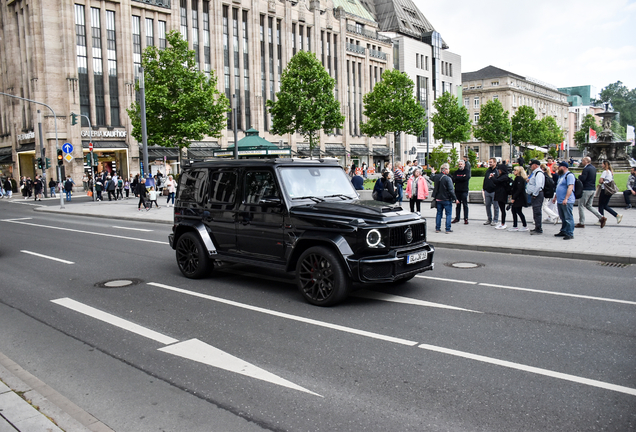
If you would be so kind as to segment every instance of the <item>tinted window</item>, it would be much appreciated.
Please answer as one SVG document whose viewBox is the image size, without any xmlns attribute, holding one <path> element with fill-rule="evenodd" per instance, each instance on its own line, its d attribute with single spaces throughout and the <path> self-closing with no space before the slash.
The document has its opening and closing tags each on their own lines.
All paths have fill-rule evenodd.
<svg viewBox="0 0 636 432">
<path fill-rule="evenodd" d="M 207 169 L 186 171 L 180 176 L 179 187 L 179 198 L 181 201 L 188 202 L 197 203 L 202 205 L 208 203 L 208 184 L 209 186 L 208 177 L 208 173 Z"/>
<path fill-rule="evenodd" d="M 279 192 L 272 173 L 268 171 L 249 171 L 245 174 L 244 193 L 244 203 L 249 204 L 258 204 L 262 198 L 270 198 L 279 197 Z"/>
<path fill-rule="evenodd" d="M 234 171 L 220 171 L 218 172 L 214 172 L 211 177 L 211 203 L 234 203 L 236 191 L 237 176 Z"/>
</svg>

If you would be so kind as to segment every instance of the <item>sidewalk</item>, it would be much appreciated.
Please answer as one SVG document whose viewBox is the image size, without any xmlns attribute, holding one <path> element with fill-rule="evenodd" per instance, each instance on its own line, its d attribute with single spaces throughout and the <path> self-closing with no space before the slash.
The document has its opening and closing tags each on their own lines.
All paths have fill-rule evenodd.
<svg viewBox="0 0 636 432">
<path fill-rule="evenodd" d="M 436 247 L 458 249 L 589 260 L 632 264 L 636 264 L 636 209 L 615 208 L 616 212 L 624 214 L 622 222 L 618 225 L 615 218 L 608 214 L 607 224 L 603 229 L 593 224 L 597 221 L 590 212 L 586 210 L 586 228 L 575 229 L 573 240 L 565 241 L 553 235 L 560 231 L 560 224 L 556 225 L 548 223 L 543 224 L 544 235 L 532 236 L 527 232 L 510 232 L 506 230 L 496 230 L 491 226 L 483 226 L 486 219 L 486 212 L 483 204 L 469 204 L 469 224 L 464 226 L 463 219 L 457 224 L 452 225 L 453 233 L 447 235 L 442 228 L 442 233 L 435 233 L 435 209 L 430 209 L 430 202 L 423 202 L 421 214 L 428 222 L 427 231 L 428 241 Z M 77 202 L 65 203 L 65 208 L 60 210 L 59 206 L 47 207 L 36 207 L 35 210 L 56 213 L 173 224 L 173 207 L 165 207 L 165 200 L 161 196 L 158 200 L 161 207 L 145 211 L 137 211 L 138 200 L 132 197 L 128 200 L 93 202 Z M 523 208 L 529 229 L 533 229 L 532 208 Z M 508 227 L 512 227 L 512 215 L 508 211 L 506 220 Z M 578 206 L 574 206 L 574 222 L 578 224 Z M 405 201 L 402 205 L 407 212 L 410 205 Z"/>
</svg>

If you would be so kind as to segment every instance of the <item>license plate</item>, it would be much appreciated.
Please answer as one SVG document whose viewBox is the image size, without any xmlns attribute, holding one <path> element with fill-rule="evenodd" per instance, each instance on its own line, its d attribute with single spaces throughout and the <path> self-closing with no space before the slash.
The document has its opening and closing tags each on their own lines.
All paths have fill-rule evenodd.
<svg viewBox="0 0 636 432">
<path fill-rule="evenodd" d="M 413 254 L 407 255 L 407 258 L 406 262 L 407 264 L 411 264 L 426 260 L 427 258 L 427 251 L 423 251 L 425 252 L 421 252 Z"/>
</svg>

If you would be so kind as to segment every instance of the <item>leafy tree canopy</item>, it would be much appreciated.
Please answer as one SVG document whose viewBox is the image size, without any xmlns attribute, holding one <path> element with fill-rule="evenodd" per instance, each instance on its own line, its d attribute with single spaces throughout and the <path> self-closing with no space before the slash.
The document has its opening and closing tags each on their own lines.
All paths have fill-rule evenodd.
<svg viewBox="0 0 636 432">
<path fill-rule="evenodd" d="M 538 121 L 538 131 L 534 143 L 535 144 L 542 147 L 547 147 L 552 144 L 560 144 L 564 139 L 564 132 L 558 125 L 554 117 L 550 116 L 547 116 Z"/>
<path fill-rule="evenodd" d="M 508 140 L 510 135 L 511 125 L 508 115 L 508 111 L 504 111 L 502 104 L 498 99 L 488 101 L 488 102 L 482 106 L 478 123 L 473 126 L 473 135 L 481 141 L 490 144 L 497 144 Z"/>
<path fill-rule="evenodd" d="M 449 141 L 453 143 L 466 141 L 470 138 L 471 126 L 469 113 L 465 106 L 458 102 L 458 98 L 454 96 L 449 92 L 445 92 L 444 94 L 436 99 L 433 104 L 437 112 L 432 117 L 432 121 L 434 125 L 434 139 Z"/>
<path fill-rule="evenodd" d="M 208 78 L 196 68 L 194 51 L 188 49 L 188 42 L 184 41 L 178 31 L 171 31 L 166 35 L 167 47 L 163 51 L 151 45 L 145 49 L 142 56 L 142 65 L 145 71 L 145 91 L 147 136 L 148 144 L 169 147 L 188 147 L 191 141 L 202 140 L 204 136 L 220 137 L 222 131 L 226 126 L 229 104 L 227 98 L 217 90 L 214 73 Z M 132 134 L 138 142 L 142 142 L 141 121 L 141 110 L 139 102 L 134 102 L 127 111 L 133 126 Z M 135 87 L 139 91 L 139 82 Z"/>
<path fill-rule="evenodd" d="M 589 138 L 588 135 L 590 128 L 597 132 L 600 132 L 601 128 L 596 121 L 596 119 L 593 115 L 589 114 L 583 119 L 580 130 L 574 133 L 574 140 L 577 146 L 581 152 L 585 148 L 583 144 L 587 142 Z"/>
<path fill-rule="evenodd" d="M 476 152 L 471 148 L 468 149 L 468 155 L 467 153 L 469 163 L 471 164 L 471 168 L 475 167 L 476 169 L 478 160 Z"/>
<path fill-rule="evenodd" d="M 539 131 L 539 126 L 534 109 L 530 106 L 522 105 L 512 117 L 511 119 L 512 131 L 512 141 L 514 146 L 526 145 L 537 140 L 537 134 Z"/>
<path fill-rule="evenodd" d="M 434 148 L 431 152 L 428 159 L 428 164 L 433 167 L 439 170 L 441 165 L 448 162 L 449 157 L 449 153 L 444 151 L 444 146 L 445 145 L 441 144 Z"/>
<path fill-rule="evenodd" d="M 276 101 L 268 100 L 267 105 L 272 116 L 273 123 L 271 132 L 278 135 L 282 135 L 290 133 L 300 133 L 309 143 L 312 150 L 319 142 L 319 130 L 329 131 L 342 127 L 345 118 L 340 111 L 340 104 L 334 97 L 335 80 L 329 76 L 323 65 L 317 60 L 314 53 L 305 51 L 299 51 L 292 58 L 282 74 L 280 91 L 276 95 Z"/>
<path fill-rule="evenodd" d="M 390 132 L 394 133 L 396 137 L 402 132 L 412 135 L 420 135 L 426 126 L 425 117 L 425 110 L 416 99 L 413 92 L 414 84 L 407 74 L 394 69 L 385 71 L 382 75 L 382 80 L 376 84 L 372 91 L 366 94 L 363 99 L 364 105 L 363 113 L 368 121 L 361 124 L 361 131 L 368 136 L 383 136 Z"/>
<path fill-rule="evenodd" d="M 598 105 L 601 102 L 611 102 L 614 110 L 620 112 L 620 123 L 624 128 L 628 125 L 636 125 L 636 89 L 629 89 L 620 81 L 615 82 L 617 83 L 610 84 L 601 91 L 600 95 L 600 99 L 596 101 Z"/>
</svg>

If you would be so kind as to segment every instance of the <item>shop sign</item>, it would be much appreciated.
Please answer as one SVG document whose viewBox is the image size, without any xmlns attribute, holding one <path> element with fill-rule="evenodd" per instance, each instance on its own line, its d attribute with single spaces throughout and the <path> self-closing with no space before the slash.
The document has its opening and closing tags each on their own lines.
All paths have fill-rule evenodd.
<svg viewBox="0 0 636 432">
<path fill-rule="evenodd" d="M 17 140 L 20 141 L 26 140 L 33 139 L 35 138 L 35 134 L 34 131 L 31 131 L 26 133 L 17 135 Z"/>
<path fill-rule="evenodd" d="M 238 154 L 241 155 L 267 155 L 267 150 L 248 150 L 240 151 L 239 149 Z"/>
<path fill-rule="evenodd" d="M 110 131 L 93 131 L 81 130 L 81 137 L 86 138 L 100 137 L 101 138 L 126 138 L 126 131 L 120 131 L 116 130 Z"/>
<path fill-rule="evenodd" d="M 268 150 L 268 154 L 273 155 L 289 155 L 291 154 L 291 150 L 289 149 L 285 150 Z"/>
</svg>

